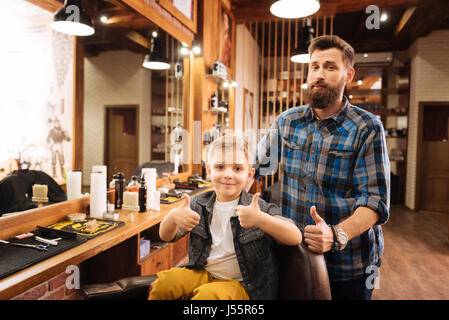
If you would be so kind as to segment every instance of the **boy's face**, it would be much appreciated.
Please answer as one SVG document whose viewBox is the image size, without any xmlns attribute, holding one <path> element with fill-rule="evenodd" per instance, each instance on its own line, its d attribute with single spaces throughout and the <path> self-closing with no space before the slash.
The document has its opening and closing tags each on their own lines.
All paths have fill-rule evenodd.
<svg viewBox="0 0 449 320">
<path fill-rule="evenodd" d="M 217 194 L 217 200 L 222 202 L 235 200 L 239 197 L 242 190 L 245 186 L 249 178 L 254 175 L 255 169 L 249 166 L 247 158 L 242 150 L 230 149 L 220 150 L 222 149 L 215 149 L 207 165 L 207 171 Z"/>
</svg>

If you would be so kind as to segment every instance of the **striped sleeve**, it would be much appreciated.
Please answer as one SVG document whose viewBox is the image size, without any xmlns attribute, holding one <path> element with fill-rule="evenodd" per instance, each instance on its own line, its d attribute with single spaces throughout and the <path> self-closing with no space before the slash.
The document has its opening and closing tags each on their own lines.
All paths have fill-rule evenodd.
<svg viewBox="0 0 449 320">
<path fill-rule="evenodd" d="M 390 187 L 390 165 L 383 127 L 381 123 L 376 123 L 367 133 L 364 141 L 356 160 L 353 178 L 353 183 L 356 200 L 353 209 L 354 211 L 361 206 L 370 208 L 379 214 L 379 219 L 376 224 L 382 224 L 386 223 L 389 217 Z"/>
</svg>

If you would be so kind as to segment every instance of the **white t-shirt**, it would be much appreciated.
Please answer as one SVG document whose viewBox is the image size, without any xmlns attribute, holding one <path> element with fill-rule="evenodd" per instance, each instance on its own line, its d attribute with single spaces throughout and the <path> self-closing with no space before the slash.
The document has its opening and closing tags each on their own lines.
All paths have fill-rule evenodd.
<svg viewBox="0 0 449 320">
<path fill-rule="evenodd" d="M 214 205 L 212 219 L 211 218 L 210 230 L 212 237 L 212 244 L 210 253 L 206 263 L 205 270 L 211 273 L 214 278 L 221 279 L 232 279 L 240 281 L 243 281 L 242 276 L 235 251 L 230 221 L 230 218 L 235 215 L 236 208 L 238 204 L 239 199 L 227 202 L 222 202 L 216 201 Z"/>
</svg>

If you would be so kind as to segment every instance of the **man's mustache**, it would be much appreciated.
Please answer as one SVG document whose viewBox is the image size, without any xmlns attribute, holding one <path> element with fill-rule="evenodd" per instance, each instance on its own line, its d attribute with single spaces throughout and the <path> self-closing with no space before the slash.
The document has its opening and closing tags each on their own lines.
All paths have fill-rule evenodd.
<svg viewBox="0 0 449 320">
<path fill-rule="evenodd" d="M 318 85 L 326 88 L 328 87 L 326 83 L 322 81 L 314 81 L 316 82 L 312 82 L 310 88 L 312 89 L 316 86 Z"/>
</svg>

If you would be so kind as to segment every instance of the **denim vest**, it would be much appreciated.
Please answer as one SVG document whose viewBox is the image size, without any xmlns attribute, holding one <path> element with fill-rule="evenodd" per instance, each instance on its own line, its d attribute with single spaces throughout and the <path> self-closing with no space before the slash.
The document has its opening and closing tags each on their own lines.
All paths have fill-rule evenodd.
<svg viewBox="0 0 449 320">
<path fill-rule="evenodd" d="M 230 220 L 235 250 L 238 262 L 243 279 L 241 283 L 248 292 L 250 299 L 275 299 L 278 293 L 279 277 L 278 267 L 275 250 L 276 241 L 269 235 L 260 229 L 255 227 L 246 229 L 241 227 L 237 216 L 232 216 Z M 200 215 L 200 222 L 190 233 L 188 252 L 189 256 L 189 263 L 183 266 L 192 269 L 204 270 L 205 265 L 210 253 L 212 244 L 212 239 L 209 227 L 213 212 L 213 207 L 216 200 L 216 195 L 214 190 L 200 194 L 191 200 L 191 209 Z M 271 215 L 275 215 L 282 219 L 287 219 L 280 216 L 280 210 L 276 205 L 267 203 L 260 198 L 258 202 L 261 211 L 265 212 Z M 239 205 L 250 205 L 253 197 L 243 190 L 240 196 Z M 187 233 L 180 231 L 172 241 L 176 241 Z"/>
</svg>

